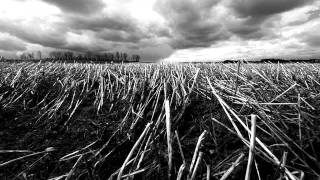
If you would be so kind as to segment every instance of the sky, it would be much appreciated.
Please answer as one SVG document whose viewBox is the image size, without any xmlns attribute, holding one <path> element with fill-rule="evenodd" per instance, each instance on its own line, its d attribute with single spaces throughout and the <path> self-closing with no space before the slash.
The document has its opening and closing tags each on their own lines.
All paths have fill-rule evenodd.
<svg viewBox="0 0 320 180">
<path fill-rule="evenodd" d="M 316 0 L 0 0 L 0 55 L 8 57 L 18 56 L 24 52 L 32 52 L 41 51 L 44 55 L 53 50 L 63 50 L 81 53 L 91 51 L 99 53 L 121 51 L 131 54 L 140 54 L 143 61 L 153 62 L 158 61 L 178 62 L 195 61 L 216 61 L 228 59 L 293 58 L 320 58 L 320 1 Z"/>
</svg>

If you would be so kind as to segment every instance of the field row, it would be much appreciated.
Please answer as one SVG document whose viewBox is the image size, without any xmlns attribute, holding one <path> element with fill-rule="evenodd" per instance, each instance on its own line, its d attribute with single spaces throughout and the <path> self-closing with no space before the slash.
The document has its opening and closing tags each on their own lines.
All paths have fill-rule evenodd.
<svg viewBox="0 0 320 180">
<path fill-rule="evenodd" d="M 124 178 L 135 179 L 207 179 L 238 179 L 244 176 L 248 159 L 250 135 L 251 114 L 257 116 L 257 133 L 254 163 L 250 179 L 276 179 L 280 178 L 299 179 L 316 179 L 320 174 L 319 154 L 317 150 L 320 145 L 320 65 L 303 63 L 287 64 L 211 64 L 205 63 L 191 64 L 99 64 L 27 63 L 0 63 L 0 70 L 0 148 L 0 177 L 5 178 L 21 177 L 40 179 L 78 178 L 93 179 L 120 179 Z"/>
</svg>

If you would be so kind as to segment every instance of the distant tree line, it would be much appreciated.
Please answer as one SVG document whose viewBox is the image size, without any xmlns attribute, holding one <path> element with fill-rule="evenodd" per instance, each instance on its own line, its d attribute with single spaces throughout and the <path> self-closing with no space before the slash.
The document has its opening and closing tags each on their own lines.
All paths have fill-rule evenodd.
<svg viewBox="0 0 320 180">
<path fill-rule="evenodd" d="M 44 60 L 61 61 L 83 61 L 104 62 L 139 62 L 141 58 L 138 54 L 134 54 L 130 56 L 127 53 L 123 52 L 119 52 L 111 53 L 113 52 L 103 53 L 96 53 L 89 51 L 83 54 L 76 54 L 70 51 L 51 51 L 48 58 L 44 58 Z M 32 52 L 25 52 L 20 55 L 20 59 L 25 60 L 43 59 L 41 57 L 42 54 L 39 50 L 36 54 L 37 57 L 34 56 L 36 55 Z"/>
<path fill-rule="evenodd" d="M 244 64 L 245 63 L 294 63 L 298 62 L 311 63 L 320 63 L 320 59 L 292 59 L 286 60 L 288 59 L 269 58 L 265 58 L 267 59 L 263 59 L 252 61 L 243 61 Z M 232 63 L 238 63 L 236 62 L 241 61 L 243 60 L 226 60 L 222 61 L 222 63 L 227 63 L 225 64 Z"/>
<path fill-rule="evenodd" d="M 140 60 L 140 56 L 138 55 L 131 55 L 131 57 L 129 57 L 127 53 L 122 52 L 118 52 L 112 53 L 111 52 L 107 53 L 94 53 L 89 51 L 84 54 L 82 54 L 74 55 L 74 53 L 69 51 L 53 51 L 49 53 L 49 57 L 55 60 L 70 60 L 89 61 L 98 61 L 117 62 L 139 62 Z"/>
<path fill-rule="evenodd" d="M 320 63 L 320 59 L 314 59 L 316 58 L 312 59 L 291 59 L 287 60 L 283 59 L 272 58 L 269 58 L 265 59 L 261 59 L 260 62 L 267 63 L 291 63 L 298 62 L 313 63 Z"/>
</svg>

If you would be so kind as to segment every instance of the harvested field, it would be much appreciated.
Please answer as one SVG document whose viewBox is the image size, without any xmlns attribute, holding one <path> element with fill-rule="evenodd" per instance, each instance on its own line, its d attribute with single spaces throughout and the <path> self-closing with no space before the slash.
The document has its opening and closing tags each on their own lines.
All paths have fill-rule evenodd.
<svg viewBox="0 0 320 180">
<path fill-rule="evenodd" d="M 0 179 L 151 179 L 244 179 L 247 169 L 251 169 L 250 179 L 272 180 L 277 179 L 318 179 L 320 174 L 320 64 L 295 63 L 289 64 L 222 64 L 216 63 L 178 64 L 99 64 L 25 63 L 0 63 Z M 252 138 L 256 143 L 252 151 L 254 155 L 252 165 L 247 168 L 250 142 L 252 115 L 256 115 L 256 138 Z"/>
</svg>

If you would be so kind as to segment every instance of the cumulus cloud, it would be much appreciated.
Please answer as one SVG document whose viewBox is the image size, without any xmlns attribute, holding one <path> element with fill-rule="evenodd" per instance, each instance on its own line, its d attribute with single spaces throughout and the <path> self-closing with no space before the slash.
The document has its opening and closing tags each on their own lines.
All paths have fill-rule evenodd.
<svg viewBox="0 0 320 180">
<path fill-rule="evenodd" d="M 169 43 L 174 49 L 181 49 L 205 47 L 209 47 L 220 42 L 229 41 L 230 37 L 234 36 L 246 40 L 266 40 L 278 37 L 275 27 L 280 18 L 277 14 L 302 6 L 313 1 L 310 0 L 305 1 L 299 0 L 271 0 L 267 1 L 263 0 L 225 0 L 217 1 L 206 0 L 202 1 L 190 0 L 178 0 L 174 1 L 166 0 L 158 0 L 154 8 L 167 20 L 168 26 L 170 27 L 172 37 Z"/>
<path fill-rule="evenodd" d="M 95 13 L 100 11 L 104 8 L 105 4 L 103 1 L 99 0 L 43 0 L 43 1 L 54 5 L 58 7 L 63 11 L 68 13 L 85 14 L 90 14 Z"/>
<path fill-rule="evenodd" d="M 149 38 L 153 32 L 147 31 L 140 27 L 138 21 L 129 16 L 119 15 L 107 14 L 102 15 L 87 17 L 71 16 L 67 18 L 67 22 L 72 31 L 81 31 L 85 30 L 94 32 L 96 38 L 100 38 L 107 41 L 118 42 L 138 43 L 141 39 Z"/>
<path fill-rule="evenodd" d="M 4 20 L 0 20 L 0 31 L 8 33 L 13 36 L 17 37 L 29 43 L 39 44 L 48 47 L 54 47 L 58 48 L 66 43 L 64 35 L 63 28 L 58 28 L 58 27 L 47 29 L 42 28 L 40 24 L 35 22 L 30 24 L 23 24 L 20 22 L 5 22 Z"/>
<path fill-rule="evenodd" d="M 178 49 L 182 49 L 196 47 L 207 47 L 219 41 L 228 39 L 230 36 L 220 23 L 216 21 L 216 19 L 212 17 L 213 9 L 219 1 L 211 0 L 195 1 L 197 0 L 177 0 L 173 1 L 169 0 L 160 0 L 155 4 L 155 9 L 166 18 L 167 22 L 170 27 L 172 31 L 172 39 L 170 43 L 172 47 Z"/>
<path fill-rule="evenodd" d="M 225 24 L 230 32 L 239 37 L 246 40 L 251 39 L 258 40 L 256 39 L 264 40 L 274 38 L 280 38 L 277 36 L 278 30 L 279 22 L 281 18 L 280 14 L 305 5 L 309 4 L 314 1 L 310 0 L 267 0 L 269 1 L 261 0 L 234 0 L 228 2 L 227 5 L 230 9 L 231 18 L 225 21 Z"/>
<path fill-rule="evenodd" d="M 291 26 L 295 26 L 302 25 L 308 22 L 315 20 L 320 19 L 320 9 L 314 9 L 316 10 L 311 10 L 306 12 L 301 16 L 305 18 L 300 18 L 290 22 L 286 25 Z"/>
<path fill-rule="evenodd" d="M 274 30 L 276 18 L 272 18 L 268 19 L 258 17 L 252 18 L 239 18 L 235 16 L 230 18 L 224 22 L 224 26 L 225 25 L 227 30 L 233 34 L 233 35 L 245 40 L 251 40 L 249 39 L 256 40 L 264 40 L 272 38 L 275 38 L 276 35 Z"/>
<path fill-rule="evenodd" d="M 156 22 L 143 23 L 131 15 L 117 11 L 101 11 L 105 7 L 105 3 L 101 1 L 74 1 L 70 2 L 64 1 L 47 1 L 45 0 L 41 2 L 46 2 L 61 9 L 60 13 L 54 15 L 50 15 L 50 22 L 40 17 L 37 18 L 33 17 L 26 20 L 22 17 L 8 21 L 4 18 L 0 18 L 0 32 L 5 32 L 24 41 L 16 50 L 27 50 L 21 47 L 26 44 L 33 44 L 29 50 L 36 50 L 37 45 L 46 47 L 48 51 L 55 49 L 70 50 L 81 53 L 89 51 L 98 52 L 122 51 L 131 53 L 141 54 L 142 58 L 151 60 L 160 59 L 166 57 L 172 53 L 172 48 L 166 46 L 163 39 L 169 36 L 168 28 Z M 115 9 L 110 2 L 110 7 Z M 24 1 L 27 5 L 30 2 Z M 4 48 L 8 49 L 10 47 L 2 47 Z M 39 2 L 41 0 L 34 0 Z M 121 10 L 128 11 L 126 9 Z M 14 45 L 18 45 L 16 42 Z"/>
</svg>

